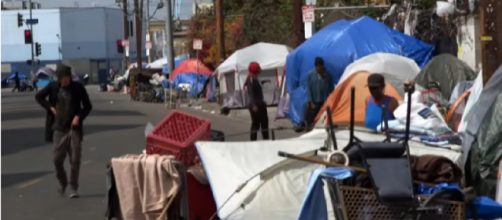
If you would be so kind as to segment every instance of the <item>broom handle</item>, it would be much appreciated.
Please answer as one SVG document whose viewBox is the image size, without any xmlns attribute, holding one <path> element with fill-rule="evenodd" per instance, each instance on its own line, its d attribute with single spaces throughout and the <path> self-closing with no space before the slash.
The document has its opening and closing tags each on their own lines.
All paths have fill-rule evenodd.
<svg viewBox="0 0 502 220">
<path fill-rule="evenodd" d="M 365 173 L 368 171 L 366 169 L 359 167 L 350 166 L 346 166 L 342 164 L 324 161 L 325 160 L 320 160 L 307 157 L 300 156 L 288 153 L 281 151 L 279 151 L 278 154 L 279 156 L 284 157 L 289 159 L 293 159 L 302 161 L 312 163 L 333 167 L 344 167 L 349 168 L 355 171 Z"/>
</svg>

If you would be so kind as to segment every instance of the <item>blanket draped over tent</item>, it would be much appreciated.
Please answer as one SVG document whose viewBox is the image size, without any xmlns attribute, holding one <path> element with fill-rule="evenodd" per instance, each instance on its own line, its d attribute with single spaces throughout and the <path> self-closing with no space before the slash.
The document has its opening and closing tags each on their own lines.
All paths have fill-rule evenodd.
<svg viewBox="0 0 502 220">
<path fill-rule="evenodd" d="M 288 116 L 296 125 L 303 121 L 305 104 L 306 104 L 306 78 L 310 70 L 314 69 L 314 61 L 315 57 L 322 57 L 325 62 L 325 66 L 327 70 L 332 76 L 334 83 L 337 83 L 346 67 L 355 60 L 370 54 L 377 52 L 383 52 L 401 55 L 412 59 L 420 66 L 424 66 L 431 58 L 433 50 L 433 46 L 399 32 L 392 30 L 384 24 L 372 19 L 368 17 L 364 17 L 354 20 L 341 20 L 325 27 L 289 54 L 286 62 L 287 88 L 291 98 Z"/>
</svg>

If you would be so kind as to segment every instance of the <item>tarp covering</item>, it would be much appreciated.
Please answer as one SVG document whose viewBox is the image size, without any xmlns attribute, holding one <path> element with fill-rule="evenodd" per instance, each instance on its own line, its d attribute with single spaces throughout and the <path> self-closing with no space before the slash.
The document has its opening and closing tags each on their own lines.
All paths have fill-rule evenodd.
<svg viewBox="0 0 502 220">
<path fill-rule="evenodd" d="M 290 109 L 288 114 L 293 123 L 298 124 L 303 120 L 306 100 L 306 79 L 308 74 L 314 67 L 314 61 L 315 57 L 321 57 L 324 59 L 326 68 L 331 75 L 335 83 L 337 83 L 346 67 L 355 60 L 370 54 L 378 52 L 383 52 L 401 55 L 413 59 L 419 66 L 423 66 L 430 60 L 434 47 L 414 38 L 393 30 L 384 24 L 365 16 L 355 20 L 341 20 L 325 27 L 293 51 L 288 56 L 286 64 L 287 82 L 288 91 L 291 95 Z"/>
<path fill-rule="evenodd" d="M 457 84 L 463 81 L 468 81 L 476 79 L 476 74 L 467 64 L 455 57 L 449 54 L 442 54 L 433 58 L 422 70 L 415 79 L 416 83 L 428 89 L 429 83 L 436 82 L 439 84 L 441 95 L 447 100 L 449 100 L 453 90 Z"/>
<path fill-rule="evenodd" d="M 470 111 L 466 113 L 465 119 L 468 123 L 464 135 L 464 159 L 470 154 L 470 159 L 466 165 L 466 181 L 469 185 L 473 186 L 480 195 L 485 195 L 494 198 L 495 196 L 499 162 L 502 157 L 502 86 L 502 66 L 500 66 L 484 87 L 479 98 Z"/>
<path fill-rule="evenodd" d="M 52 68 L 46 67 L 42 67 L 37 70 L 36 75 L 39 78 L 54 78 L 55 76 L 55 72 Z"/>
<path fill-rule="evenodd" d="M 173 73 L 169 76 L 171 80 L 175 79 L 177 75 L 181 74 L 185 74 L 194 73 L 209 76 L 212 74 L 212 70 L 207 67 L 204 63 L 197 59 L 190 59 L 182 62 L 177 68 L 173 70 Z"/>
<path fill-rule="evenodd" d="M 191 86 L 190 95 L 193 97 L 199 94 L 202 90 L 207 79 L 213 73 L 210 69 L 199 60 L 195 59 L 191 59 L 183 61 L 174 71 L 170 74 L 170 78 L 174 87 L 178 89 L 178 85 L 183 84 L 188 84 Z"/>
<path fill-rule="evenodd" d="M 243 90 L 245 82 L 248 76 L 248 67 L 249 63 L 254 61 L 260 64 L 262 72 L 259 76 L 261 81 L 268 81 L 269 83 L 262 84 L 265 102 L 269 105 L 278 104 L 278 96 L 282 82 L 286 57 L 291 49 L 285 45 L 260 42 L 244 48 L 237 50 L 218 67 L 215 72 L 217 75 L 220 86 L 220 92 L 223 97 L 223 102 L 222 106 L 232 108 L 245 107 L 247 104 L 247 95 Z"/>
</svg>

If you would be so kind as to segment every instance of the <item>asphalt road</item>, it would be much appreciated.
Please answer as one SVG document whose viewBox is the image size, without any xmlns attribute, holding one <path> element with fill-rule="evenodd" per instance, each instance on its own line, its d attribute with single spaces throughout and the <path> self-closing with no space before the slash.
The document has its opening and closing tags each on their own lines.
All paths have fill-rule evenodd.
<svg viewBox="0 0 502 220">
<path fill-rule="evenodd" d="M 81 197 L 77 199 L 60 198 L 56 193 L 57 183 L 53 170 L 52 159 L 52 145 L 44 141 L 44 134 L 45 112 L 34 102 L 34 93 L 12 93 L 8 90 L 2 90 L 1 99 L 1 215 L 2 219 L 42 220 L 46 219 L 77 220 L 104 219 L 106 205 L 105 200 L 105 165 L 111 158 L 125 154 L 134 154 L 141 153 L 145 144 L 144 129 L 148 122 L 155 123 L 162 119 L 169 111 L 161 104 L 153 104 L 128 101 L 128 97 L 120 94 L 112 93 L 98 93 L 96 87 L 87 87 L 94 109 L 85 122 L 85 132 L 80 180 L 80 191 Z M 222 130 L 226 135 L 227 141 L 248 140 L 249 136 L 247 132 L 250 126 L 249 118 L 243 117 L 229 117 L 191 109 L 181 109 L 211 120 L 213 129 Z M 282 131 L 277 133 L 278 139 L 297 135 L 290 131 Z"/>
</svg>

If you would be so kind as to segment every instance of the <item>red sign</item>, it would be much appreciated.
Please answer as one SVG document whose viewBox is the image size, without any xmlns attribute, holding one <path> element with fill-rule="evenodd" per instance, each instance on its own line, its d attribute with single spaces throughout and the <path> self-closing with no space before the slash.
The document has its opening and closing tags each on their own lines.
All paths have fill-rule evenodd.
<svg viewBox="0 0 502 220">
<path fill-rule="evenodd" d="M 306 5 L 302 7 L 303 22 L 306 23 L 314 22 L 315 20 L 314 6 L 312 5 Z"/>
</svg>

